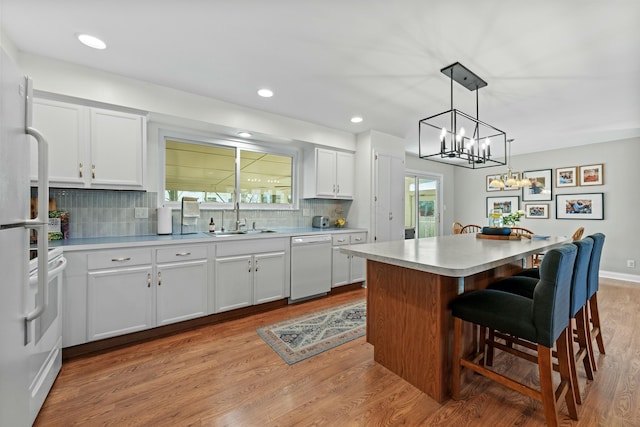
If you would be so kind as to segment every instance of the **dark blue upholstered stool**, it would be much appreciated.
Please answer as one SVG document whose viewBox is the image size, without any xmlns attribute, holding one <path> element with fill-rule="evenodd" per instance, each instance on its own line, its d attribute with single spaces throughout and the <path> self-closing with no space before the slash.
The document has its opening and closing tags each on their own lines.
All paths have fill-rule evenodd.
<svg viewBox="0 0 640 427">
<path fill-rule="evenodd" d="M 592 364 L 591 348 L 588 337 L 589 326 L 587 322 L 588 317 L 586 312 L 588 284 L 587 279 L 594 241 L 590 236 L 581 240 L 571 243 L 577 247 L 577 254 L 572 278 L 570 304 L 570 314 L 575 323 L 575 328 L 570 329 L 575 332 L 575 340 L 578 344 L 578 350 L 574 353 L 574 346 L 570 345 L 570 367 L 573 386 L 577 403 L 582 404 L 582 399 L 580 393 L 576 365 L 582 362 L 588 379 L 593 381 L 595 368 Z M 489 285 L 488 289 L 493 289 L 533 298 L 534 290 L 539 279 L 527 276 L 521 276 L 519 272 L 517 275 L 499 280 Z M 531 343 L 505 335 L 499 331 L 490 330 L 487 342 L 487 364 L 491 366 L 493 357 L 493 347 L 498 348 L 519 356 L 529 359 L 529 355 L 523 356 L 520 351 L 512 350 L 512 345 L 516 344 L 534 350 L 536 346 Z M 540 269 L 533 269 L 539 277 Z M 507 344 L 503 344 L 495 339 L 502 339 Z M 572 333 L 569 339 L 574 339 Z M 510 348 L 505 349 L 505 345 Z"/>
<path fill-rule="evenodd" d="M 601 326 L 598 309 L 597 293 L 599 288 L 599 279 L 600 261 L 605 239 L 605 235 L 601 233 L 598 233 L 588 236 L 594 239 L 594 246 L 589 267 L 588 278 L 588 283 L 589 317 L 588 321 L 593 326 L 589 334 L 589 342 L 591 345 L 591 339 L 595 339 L 600 353 L 605 355 L 605 349 L 602 334 Z M 593 355 L 593 350 L 591 354 Z"/>
<path fill-rule="evenodd" d="M 484 376 L 518 392 L 542 402 L 546 421 L 549 426 L 558 426 L 558 404 L 564 399 L 571 418 L 577 419 L 577 409 L 570 375 L 569 360 L 569 340 L 568 335 L 571 283 L 577 251 L 576 245 L 567 244 L 549 251 L 542 260 L 541 277 L 534 289 L 533 298 L 528 298 L 518 295 L 490 289 L 475 291 L 458 296 L 450 305 L 454 319 L 454 339 L 452 377 L 452 397 L 458 399 L 460 394 L 461 368 L 466 368 Z M 483 335 L 480 341 L 481 349 L 473 349 L 472 355 L 463 355 L 463 330 L 464 322 L 481 326 L 480 330 L 494 329 L 536 344 L 537 350 L 535 358 L 538 365 L 540 388 L 535 389 L 484 366 L 483 357 L 485 340 Z M 552 349 L 556 345 L 560 379 L 558 387 L 554 389 Z"/>
</svg>

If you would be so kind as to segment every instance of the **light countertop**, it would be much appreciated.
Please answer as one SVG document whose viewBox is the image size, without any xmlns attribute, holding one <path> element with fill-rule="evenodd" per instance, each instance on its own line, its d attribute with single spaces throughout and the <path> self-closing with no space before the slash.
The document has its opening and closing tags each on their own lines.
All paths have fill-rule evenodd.
<svg viewBox="0 0 640 427">
<path fill-rule="evenodd" d="M 81 238 L 75 238 L 63 240 L 55 240 L 49 241 L 49 247 L 62 247 L 64 251 L 72 251 L 142 246 L 155 246 L 159 244 L 200 243 L 217 243 L 255 239 L 278 238 L 289 238 L 295 236 L 311 234 L 325 234 L 366 232 L 366 229 L 345 227 L 341 228 L 309 228 L 273 228 L 274 233 L 252 233 L 221 237 L 215 233 L 201 232 L 190 234 L 183 234 L 128 236 Z"/>
<path fill-rule="evenodd" d="M 342 252 L 380 262 L 451 277 L 464 277 L 525 258 L 531 255 L 545 251 L 571 241 L 570 237 L 560 236 L 552 236 L 545 240 L 532 240 L 524 238 L 520 240 L 491 240 L 477 238 L 475 234 L 461 234 L 455 235 L 354 245 L 342 248 Z"/>
</svg>

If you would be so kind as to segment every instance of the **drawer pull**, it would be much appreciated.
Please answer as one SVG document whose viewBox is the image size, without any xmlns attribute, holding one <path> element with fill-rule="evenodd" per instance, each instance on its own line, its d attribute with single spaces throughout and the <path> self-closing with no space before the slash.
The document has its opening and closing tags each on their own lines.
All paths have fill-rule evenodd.
<svg viewBox="0 0 640 427">
<path fill-rule="evenodd" d="M 184 252 L 180 253 L 176 253 L 176 256 L 189 256 L 192 254 L 189 252 Z"/>
<path fill-rule="evenodd" d="M 162 282 L 161 284 L 162 280 L 161 277 L 161 272 L 158 272 L 157 276 L 158 286 L 161 286 Z"/>
<path fill-rule="evenodd" d="M 122 262 L 129 261 L 132 259 L 129 257 L 122 257 L 118 258 L 114 258 L 113 257 L 112 262 Z"/>
<path fill-rule="evenodd" d="M 150 288 L 151 286 L 151 273 L 148 273 L 147 280 L 147 287 Z"/>
<path fill-rule="evenodd" d="M 338 239 L 337 241 L 338 243 L 342 243 L 346 241 L 345 239 Z"/>
<path fill-rule="evenodd" d="M 363 238 L 356 238 L 354 240 L 358 242 L 363 240 L 361 239 Z"/>
</svg>

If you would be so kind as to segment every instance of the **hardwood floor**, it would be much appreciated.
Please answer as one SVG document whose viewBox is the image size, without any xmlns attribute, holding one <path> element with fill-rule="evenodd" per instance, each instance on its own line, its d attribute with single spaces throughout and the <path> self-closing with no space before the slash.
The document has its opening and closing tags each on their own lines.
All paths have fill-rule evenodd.
<svg viewBox="0 0 640 427">
<path fill-rule="evenodd" d="M 242 319 L 204 327 L 148 342 L 66 362 L 35 424 L 41 426 L 305 426 L 317 425 L 338 426 L 480 426 L 543 426 L 544 422 L 541 404 L 476 375 L 468 375 L 462 387 L 462 401 L 450 400 L 441 405 L 373 361 L 373 349 L 363 337 L 293 365 L 289 367 L 257 334 L 255 328 L 313 311 L 340 304 L 364 296 L 364 289 L 282 308 Z M 598 368 L 594 382 L 587 382 L 584 370 L 579 375 L 584 404 L 578 407 L 580 422 L 571 421 L 563 405 L 561 409 L 561 423 L 568 426 L 640 426 L 640 285 L 603 280 L 599 294 L 600 311 L 607 355 L 596 354 Z M 537 384 L 536 366 L 499 352 L 494 360 L 508 372 L 528 378 L 531 384 Z"/>
</svg>

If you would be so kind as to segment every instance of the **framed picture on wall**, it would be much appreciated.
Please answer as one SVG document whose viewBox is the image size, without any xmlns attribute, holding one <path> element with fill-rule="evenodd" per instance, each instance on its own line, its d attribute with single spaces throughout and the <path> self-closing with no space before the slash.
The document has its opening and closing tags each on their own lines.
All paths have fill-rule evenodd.
<svg viewBox="0 0 640 427">
<path fill-rule="evenodd" d="M 506 197 L 487 197 L 486 217 L 488 217 L 490 212 L 495 209 L 501 209 L 503 214 L 506 214 L 514 212 L 519 209 L 519 196 L 510 196 Z"/>
<path fill-rule="evenodd" d="M 529 186 L 522 187 L 522 197 L 523 201 L 552 201 L 552 169 L 545 169 L 543 170 L 523 171 L 523 178 L 528 178 L 530 182 Z"/>
<path fill-rule="evenodd" d="M 583 193 L 581 194 L 562 194 L 556 196 L 556 219 L 562 219 L 587 220 L 604 220 L 604 214 L 603 193 Z"/>
<path fill-rule="evenodd" d="M 577 167 L 566 167 L 562 168 L 556 168 L 556 187 L 572 187 L 578 185 L 578 180 Z"/>
<path fill-rule="evenodd" d="M 486 178 L 486 190 L 487 192 L 494 191 L 500 191 L 502 187 L 495 187 L 490 185 L 490 183 L 494 180 L 501 180 L 502 176 L 501 174 L 497 174 L 495 175 L 487 175 Z"/>
<path fill-rule="evenodd" d="M 532 219 L 549 219 L 549 204 L 524 204 L 525 218 Z"/>
<path fill-rule="evenodd" d="M 580 186 L 585 186 L 604 185 L 603 164 L 593 164 L 595 165 L 580 166 Z"/>
</svg>

